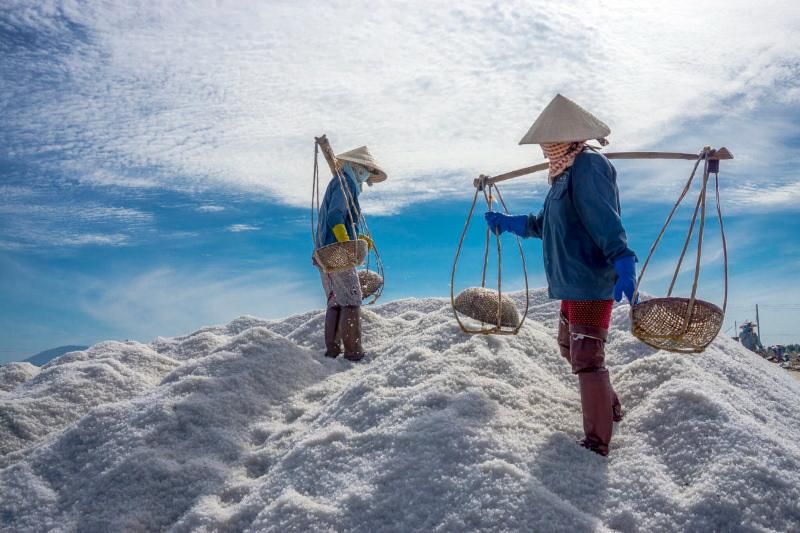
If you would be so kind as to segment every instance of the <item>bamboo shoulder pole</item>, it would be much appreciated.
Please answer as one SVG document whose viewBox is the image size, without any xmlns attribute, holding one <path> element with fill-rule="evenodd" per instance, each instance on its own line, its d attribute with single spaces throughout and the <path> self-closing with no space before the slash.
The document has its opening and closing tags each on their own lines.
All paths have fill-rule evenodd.
<svg viewBox="0 0 800 533">
<path fill-rule="evenodd" d="M 333 151 L 325 134 L 319 137 L 314 137 L 321 150 L 329 166 L 332 175 L 335 175 L 341 166 Z"/>
<path fill-rule="evenodd" d="M 695 161 L 702 155 L 703 151 L 699 153 L 655 152 L 617 152 L 603 154 L 609 159 L 640 159 L 644 160 L 653 159 L 689 160 Z M 509 172 L 495 176 L 488 176 L 482 175 L 472 182 L 475 187 L 492 184 L 541 171 L 549 168 L 549 163 L 545 162 L 539 164 Z M 709 150 L 708 160 L 722 160 L 733 159 L 733 155 L 724 147 L 717 150 Z"/>
</svg>

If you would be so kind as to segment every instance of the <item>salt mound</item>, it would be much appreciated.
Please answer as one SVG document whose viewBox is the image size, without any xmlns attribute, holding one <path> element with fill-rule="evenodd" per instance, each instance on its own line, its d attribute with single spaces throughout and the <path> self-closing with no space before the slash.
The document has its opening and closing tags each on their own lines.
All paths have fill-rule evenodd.
<svg viewBox="0 0 800 533">
<path fill-rule="evenodd" d="M 11 390 L 33 377 L 40 371 L 39 367 L 28 362 L 13 362 L 0 367 L 0 394 Z"/>
<path fill-rule="evenodd" d="M 460 333 L 446 299 L 403 300 L 364 310 L 365 343 L 371 355 L 359 364 L 322 358 L 324 312 L 316 311 L 278 321 L 263 321 L 250 317 L 174 339 L 157 339 L 151 346 L 133 345 L 129 351 L 103 343 L 83 353 L 106 354 L 93 379 L 85 366 L 99 357 L 74 356 L 55 365 L 63 370 L 36 384 L 49 367 L 0 398 L 0 420 L 44 420 L 59 402 L 69 401 L 74 418 L 59 417 L 51 432 L 20 441 L 0 472 L 0 521 L 13 531 L 67 530 L 278 531 L 335 530 L 792 530 L 800 521 L 800 383 L 722 336 L 701 356 L 682 356 L 648 349 L 628 334 L 627 306 L 615 307 L 607 359 L 627 417 L 617 428 L 609 459 L 598 457 L 574 444 L 582 434 L 576 380 L 558 353 L 555 337 L 558 304 L 534 290 L 530 317 L 517 337 L 468 337 Z M 129 387 L 114 388 L 113 360 L 129 373 Z"/>
<path fill-rule="evenodd" d="M 166 373 L 178 366 L 178 362 L 158 354 L 146 345 L 133 342 L 124 343 L 110 341 L 98 344 L 84 351 L 70 352 L 48 363 L 34 376 L 0 398 L 0 468 L 15 459 L 5 455 L 18 450 L 23 453 L 43 437 L 51 433 L 59 431 L 85 414 L 95 406 L 135 397 L 156 385 Z"/>
</svg>

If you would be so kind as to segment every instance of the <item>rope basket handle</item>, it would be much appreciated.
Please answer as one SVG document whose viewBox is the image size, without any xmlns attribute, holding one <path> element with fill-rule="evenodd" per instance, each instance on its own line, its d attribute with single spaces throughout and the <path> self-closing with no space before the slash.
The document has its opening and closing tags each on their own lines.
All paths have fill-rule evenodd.
<svg viewBox="0 0 800 533">
<path fill-rule="evenodd" d="M 698 232 L 698 243 L 692 289 L 686 316 L 683 334 L 688 327 L 694 308 L 700 272 L 702 247 L 704 231 L 706 204 L 706 193 L 709 176 L 711 170 L 709 157 L 715 152 L 705 146 L 698 156 L 688 180 L 651 247 L 642 269 L 639 274 L 632 299 L 636 302 L 642 280 L 651 259 L 677 209 L 684 199 L 689 191 L 696 175 L 700 162 L 704 161 L 703 175 L 701 188 L 687 235 L 676 267 L 672 278 L 667 297 L 671 296 L 693 233 L 698 214 L 700 214 L 700 224 Z M 723 316 L 727 307 L 728 291 L 728 267 L 727 248 L 720 202 L 718 161 L 714 161 L 716 207 L 720 228 L 724 262 L 724 293 Z M 635 303 L 630 306 L 631 317 Z"/>
<path fill-rule="evenodd" d="M 498 282 L 497 321 L 496 325 L 490 328 L 481 328 L 477 330 L 467 328 L 462 321 L 455 306 L 455 277 L 458 261 L 469 225 L 475 209 L 479 192 L 483 192 L 490 211 L 492 207 L 492 200 L 491 191 L 487 194 L 483 186 L 476 188 L 473 198 L 459 242 L 455 256 L 451 273 L 450 293 L 451 303 L 455 318 L 462 332 L 469 334 L 485 334 L 516 335 L 520 330 L 527 316 L 529 308 L 529 292 L 527 272 L 523 249 L 520 237 L 516 237 L 522 263 L 525 283 L 525 295 L 526 299 L 525 310 L 519 324 L 511 331 L 502 329 L 501 322 L 501 313 L 502 279 L 500 233 L 495 231 L 497 243 L 498 265 Z M 490 231 L 487 226 L 487 234 L 481 287 L 485 287 L 485 279 L 488 262 L 488 254 L 490 239 Z M 506 214 L 510 214 L 497 186 L 489 183 L 489 187 L 493 187 L 498 194 L 498 198 Z M 478 179 L 486 179 L 484 175 Z"/>
</svg>

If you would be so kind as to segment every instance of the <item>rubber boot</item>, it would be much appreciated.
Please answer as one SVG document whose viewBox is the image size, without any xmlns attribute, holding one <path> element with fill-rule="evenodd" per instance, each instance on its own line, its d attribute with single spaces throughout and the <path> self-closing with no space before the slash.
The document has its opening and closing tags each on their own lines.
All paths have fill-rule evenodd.
<svg viewBox="0 0 800 533">
<path fill-rule="evenodd" d="M 344 357 L 351 361 L 359 361 L 365 356 L 361 342 L 361 331 L 360 306 L 343 306 L 341 310 L 339 321 L 339 329 L 344 346 Z"/>
<path fill-rule="evenodd" d="M 576 373 L 586 369 L 599 368 L 604 368 L 604 352 L 605 340 L 607 336 L 607 330 L 595 327 L 577 325 L 570 329 L 577 338 L 573 341 L 570 336 L 570 344 L 575 346 L 570 348 L 575 355 L 573 358 L 573 372 Z M 619 422 L 623 419 L 624 415 L 619 399 L 612 386 L 612 409 L 614 422 Z"/>
<path fill-rule="evenodd" d="M 334 306 L 327 309 L 325 320 L 325 344 L 326 348 L 325 357 L 337 358 L 342 352 L 341 343 L 341 337 L 339 333 L 339 324 L 341 309 L 339 306 Z"/>
<path fill-rule="evenodd" d="M 566 316 L 563 312 L 560 313 L 557 340 L 562 357 L 566 359 L 568 363 L 571 363 L 570 354 L 570 339 L 569 324 Z"/>
<path fill-rule="evenodd" d="M 598 327 L 572 324 L 569 328 L 570 334 L 570 353 L 573 372 L 578 375 L 579 380 L 585 437 L 581 445 L 603 456 L 607 455 L 612 434 L 614 417 L 614 402 L 619 406 L 619 401 L 612 389 L 608 372 L 604 365 L 604 348 L 608 330 Z"/>
<path fill-rule="evenodd" d="M 612 391 L 608 371 L 605 368 L 580 372 L 578 375 L 580 387 L 581 404 L 583 413 L 583 422 L 585 437 L 581 445 L 603 456 L 608 455 L 613 428 L 612 397 Z"/>
<path fill-rule="evenodd" d="M 589 370 L 604 368 L 604 361 L 605 355 L 604 348 L 607 335 L 607 330 L 599 327 L 574 324 L 569 325 L 570 340 L 569 340 L 572 369 L 573 373 L 577 373 Z"/>
</svg>

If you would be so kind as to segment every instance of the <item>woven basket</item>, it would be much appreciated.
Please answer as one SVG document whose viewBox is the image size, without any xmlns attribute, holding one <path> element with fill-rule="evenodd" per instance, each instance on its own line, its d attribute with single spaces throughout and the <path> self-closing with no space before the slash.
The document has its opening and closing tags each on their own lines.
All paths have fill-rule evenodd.
<svg viewBox="0 0 800 533">
<path fill-rule="evenodd" d="M 350 269 L 363 264 L 368 252 L 368 246 L 367 241 L 361 239 L 354 241 L 337 242 L 320 248 L 314 252 L 314 256 L 317 262 L 324 272 L 336 272 Z"/>
<path fill-rule="evenodd" d="M 632 334 L 643 342 L 655 348 L 680 353 L 700 353 L 717 337 L 722 325 L 724 316 L 722 309 L 715 305 L 699 299 L 695 299 L 691 317 L 687 323 L 686 318 L 689 302 L 688 298 L 665 297 L 652 299 L 635 304 L 631 310 Z"/>
<path fill-rule="evenodd" d="M 383 286 L 384 280 L 378 273 L 370 270 L 359 270 L 357 274 L 362 293 L 362 298 L 365 299 L 373 295 Z"/>
<path fill-rule="evenodd" d="M 472 287 L 464 290 L 455 298 L 454 307 L 460 313 L 476 320 L 493 325 L 497 325 L 498 295 L 497 291 L 479 287 Z M 504 295 L 501 299 L 500 309 L 501 313 L 499 326 L 516 328 L 520 322 L 519 312 L 511 299 Z"/>
</svg>

